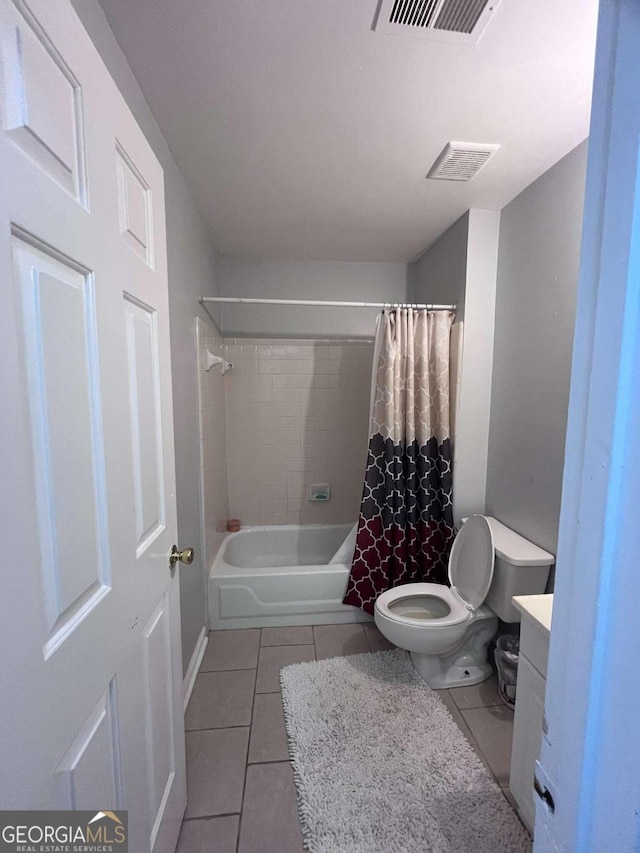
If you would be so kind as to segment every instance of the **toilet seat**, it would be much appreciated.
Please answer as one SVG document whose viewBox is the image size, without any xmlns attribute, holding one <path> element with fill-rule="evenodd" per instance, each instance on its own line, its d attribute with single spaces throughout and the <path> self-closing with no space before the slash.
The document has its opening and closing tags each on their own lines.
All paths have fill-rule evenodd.
<svg viewBox="0 0 640 853">
<path fill-rule="evenodd" d="M 468 620 L 471 615 L 469 608 L 455 590 L 440 584 L 428 583 L 413 583 L 402 585 L 382 593 L 376 600 L 376 609 L 386 618 L 394 622 L 410 625 L 426 630 L 438 627 L 457 625 Z M 449 612 L 442 616 L 416 618 L 393 609 L 403 600 L 414 599 L 418 601 L 422 598 L 426 600 L 431 598 L 441 602 L 449 608 Z M 429 602 L 425 601 L 425 614 Z"/>
<path fill-rule="evenodd" d="M 482 605 L 490 588 L 493 579 L 495 552 L 492 530 L 486 518 L 481 515 L 474 515 L 467 520 L 455 538 L 449 559 L 448 574 L 451 587 L 432 583 L 416 583 L 404 584 L 387 591 L 377 598 L 375 606 L 381 615 L 394 622 L 414 626 L 426 630 L 461 624 L 469 619 L 472 613 Z M 449 611 L 441 616 L 430 613 L 428 599 L 434 599 L 447 607 Z M 413 602 L 404 610 L 398 606 L 405 599 Z M 421 615 L 412 615 L 412 611 L 422 611 Z"/>
</svg>

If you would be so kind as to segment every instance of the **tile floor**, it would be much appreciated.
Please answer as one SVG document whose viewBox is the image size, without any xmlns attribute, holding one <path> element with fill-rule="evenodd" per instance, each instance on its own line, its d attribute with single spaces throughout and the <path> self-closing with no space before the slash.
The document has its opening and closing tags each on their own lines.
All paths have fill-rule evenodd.
<svg viewBox="0 0 640 853">
<path fill-rule="evenodd" d="M 279 669 L 291 663 L 393 648 L 372 624 L 357 624 L 210 632 L 209 642 L 186 714 L 188 804 L 177 853 L 298 853 L 303 850 L 297 815 L 294 782 L 290 766 L 279 687 Z M 513 713 L 501 703 L 494 678 L 481 685 L 438 691 L 454 719 L 511 801 L 508 786 L 513 720 Z"/>
</svg>

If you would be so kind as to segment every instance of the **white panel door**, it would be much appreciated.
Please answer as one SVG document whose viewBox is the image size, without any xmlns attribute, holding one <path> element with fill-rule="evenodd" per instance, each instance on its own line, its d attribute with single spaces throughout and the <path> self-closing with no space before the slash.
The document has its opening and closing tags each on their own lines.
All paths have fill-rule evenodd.
<svg viewBox="0 0 640 853">
<path fill-rule="evenodd" d="M 171 400 L 163 174 L 159 164 L 67 0 L 0 0 L 0 242 L 1 512 L 4 556 L 0 619 L 2 651 L 0 658 L 0 805 L 4 808 L 129 809 L 131 853 L 169 853 L 174 849 L 186 800 L 178 584 L 167 558 L 176 536 L 175 484 Z"/>
</svg>

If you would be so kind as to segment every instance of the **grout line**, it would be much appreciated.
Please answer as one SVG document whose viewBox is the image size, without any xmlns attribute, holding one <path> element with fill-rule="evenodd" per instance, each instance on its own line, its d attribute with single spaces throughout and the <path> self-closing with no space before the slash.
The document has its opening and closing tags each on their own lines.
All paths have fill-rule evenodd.
<svg viewBox="0 0 640 853">
<path fill-rule="evenodd" d="M 454 721 L 471 747 L 476 753 L 491 776 L 498 785 L 502 787 L 495 774 L 490 764 L 471 729 L 467 723 L 462 711 L 456 707 L 454 701 L 454 705 L 464 725 L 464 729 L 461 727 L 459 722 L 454 715 L 450 713 Z"/>
<path fill-rule="evenodd" d="M 491 765 L 488 759 L 471 729 L 464 715 L 464 711 L 456 705 L 455 699 L 452 698 L 453 706 L 464 726 L 463 729 L 459 721 L 451 708 L 446 707 L 451 717 L 458 728 L 462 733 L 470 746 L 476 754 L 493 780 L 499 788 L 505 787 L 495 774 Z M 465 710 L 473 710 L 470 708 L 465 708 Z M 451 690 L 449 690 L 449 695 L 451 695 Z"/>
<path fill-rule="evenodd" d="M 495 782 L 501 789 L 504 787 L 503 783 L 497 777 L 486 755 L 482 749 L 478 741 L 468 725 L 466 725 L 473 740 L 473 744 L 474 748 L 482 757 L 486 767 L 489 771 Z M 508 787 L 509 782 L 505 783 Z"/>
<path fill-rule="evenodd" d="M 257 664 L 256 666 L 242 667 L 235 667 L 227 669 L 201 670 L 199 671 L 198 675 L 219 674 L 219 673 L 232 672 L 236 671 L 239 672 L 245 672 L 253 669 L 254 671 L 257 667 Z"/>
<path fill-rule="evenodd" d="M 249 752 L 251 743 L 253 720 L 254 715 L 257 680 L 258 670 L 256 666 L 253 690 L 253 697 L 251 707 L 251 713 L 247 746 L 241 803 L 236 843 L 236 853 L 239 851 L 239 846 L 244 805 L 244 801 L 246 790 L 247 773 L 249 765 Z M 261 646 L 259 644 L 258 661 L 259 666 L 260 650 Z M 260 644 L 262 637 L 262 629 L 260 629 Z"/>
<path fill-rule="evenodd" d="M 235 847 L 236 853 L 238 853 L 240 837 L 240 828 L 242 816 L 241 814 L 242 813 L 238 814 L 238 819 L 236 833 L 236 842 Z"/>
<path fill-rule="evenodd" d="M 247 755 L 246 765 L 249 766 L 249 754 L 251 743 L 251 739 L 253 732 L 253 726 L 255 710 L 255 706 L 256 696 L 262 694 L 257 694 L 255 688 L 255 683 L 254 685 L 254 690 L 251 708 L 251 720 L 249 736 Z M 246 780 L 246 766 L 245 768 L 245 782 Z M 257 684 L 257 677 L 256 682 Z"/>
<path fill-rule="evenodd" d="M 228 813 L 210 815 L 206 815 L 187 817 L 183 818 L 183 822 L 188 822 L 202 820 L 209 820 L 226 817 L 236 816 L 240 817 L 240 812 L 232 812 Z"/>
<path fill-rule="evenodd" d="M 360 623 L 362 632 L 363 633 L 370 652 L 373 653 L 374 651 L 368 634 L 364 627 L 364 623 Z"/>
<path fill-rule="evenodd" d="M 504 704 L 500 701 L 493 703 L 488 704 L 484 703 L 478 704 L 474 704 L 470 706 L 466 706 L 463 708 L 458 705 L 455 699 L 455 696 L 452 695 L 452 699 L 459 711 L 463 712 L 464 711 L 474 710 L 486 708 L 487 709 L 491 708 L 500 707 Z M 458 688 L 450 688 L 450 690 L 456 689 Z"/>
<path fill-rule="evenodd" d="M 201 728 L 189 729 L 185 729 L 185 733 L 190 733 L 204 731 L 219 731 L 239 729 L 251 729 L 251 723 L 245 724 L 232 725 L 220 726 L 212 726 Z"/>
<path fill-rule="evenodd" d="M 254 761 L 250 762 L 249 766 L 255 766 L 277 764 L 290 764 L 291 762 L 289 758 L 285 759 L 268 760 L 258 761 Z"/>
</svg>

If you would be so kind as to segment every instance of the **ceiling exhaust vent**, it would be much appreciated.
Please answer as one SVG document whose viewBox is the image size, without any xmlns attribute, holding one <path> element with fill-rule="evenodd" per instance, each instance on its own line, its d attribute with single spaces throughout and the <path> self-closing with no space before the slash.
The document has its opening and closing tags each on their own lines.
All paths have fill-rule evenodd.
<svg viewBox="0 0 640 853">
<path fill-rule="evenodd" d="M 499 148 L 499 144 L 487 144 L 456 142 L 449 142 L 428 173 L 426 177 L 432 179 L 459 181 L 471 181 Z"/>
<path fill-rule="evenodd" d="M 380 0 L 377 17 L 374 27 L 375 31 L 422 37 L 427 39 L 466 44 L 477 44 L 489 20 L 499 5 L 500 0 Z"/>
</svg>

